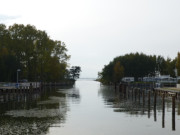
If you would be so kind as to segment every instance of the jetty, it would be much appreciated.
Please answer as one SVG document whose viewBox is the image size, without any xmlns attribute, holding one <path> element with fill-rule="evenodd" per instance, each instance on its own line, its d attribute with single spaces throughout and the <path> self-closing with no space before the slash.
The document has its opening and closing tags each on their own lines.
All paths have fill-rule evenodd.
<svg viewBox="0 0 180 135">
<path fill-rule="evenodd" d="M 67 81 L 57 82 L 44 82 L 42 83 L 38 82 L 34 82 L 18 83 L 19 84 L 15 83 L 0 83 L 0 102 L 4 102 L 18 100 L 22 99 L 22 97 L 29 97 L 27 96 L 31 95 L 44 92 L 46 89 L 54 87 L 73 87 L 74 83 L 75 85 L 75 80 L 65 80 Z"/>
</svg>

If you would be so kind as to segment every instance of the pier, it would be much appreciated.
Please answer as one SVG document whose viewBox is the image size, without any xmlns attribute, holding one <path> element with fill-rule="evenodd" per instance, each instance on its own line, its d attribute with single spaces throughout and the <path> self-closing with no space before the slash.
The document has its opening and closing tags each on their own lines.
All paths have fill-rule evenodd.
<svg viewBox="0 0 180 135">
<path fill-rule="evenodd" d="M 120 88 L 115 90 L 118 94 L 122 95 L 120 97 L 127 98 L 131 98 L 132 100 L 132 101 L 141 103 L 143 107 L 147 106 L 147 117 L 150 118 L 151 116 L 151 109 L 154 113 L 154 120 L 156 123 L 157 119 L 157 110 L 156 112 L 157 104 L 157 98 L 161 100 L 160 101 L 162 105 L 162 128 L 166 127 L 165 126 L 165 100 L 172 103 L 172 131 L 174 131 L 176 130 L 175 125 L 176 127 L 175 120 L 176 106 L 176 102 L 179 102 L 180 98 L 180 90 L 177 88 L 168 87 L 160 88 L 155 88 L 153 87 L 154 85 L 134 84 L 120 83 L 118 88 Z"/>
<path fill-rule="evenodd" d="M 16 83 L 1 83 L 0 88 L 0 102 L 15 101 L 20 100 L 24 97 L 27 97 L 29 95 L 44 92 L 44 91 L 46 88 L 47 87 L 56 87 L 73 86 L 75 82 L 74 80 L 68 80 L 70 81 L 54 82 L 47 82 L 43 83 L 37 82 L 19 83 L 17 88 L 17 86 Z"/>
</svg>

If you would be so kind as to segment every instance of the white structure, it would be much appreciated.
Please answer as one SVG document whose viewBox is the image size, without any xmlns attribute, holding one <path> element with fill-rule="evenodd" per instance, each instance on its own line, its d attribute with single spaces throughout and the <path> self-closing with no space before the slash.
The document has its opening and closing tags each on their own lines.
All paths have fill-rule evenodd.
<svg viewBox="0 0 180 135">
<path fill-rule="evenodd" d="M 170 77 L 170 75 L 162 75 L 158 77 L 155 77 L 156 82 L 169 83 L 176 83 L 177 81 L 177 79 L 175 78 Z"/>
<path fill-rule="evenodd" d="M 143 81 L 146 82 L 156 82 L 169 83 L 176 83 L 177 81 L 177 79 L 175 78 L 170 77 L 170 75 L 159 75 L 161 76 L 151 77 L 143 77 Z M 180 78 L 179 77 L 179 79 L 180 79 Z"/>
<path fill-rule="evenodd" d="M 134 77 L 123 77 L 122 80 L 124 82 L 134 82 Z"/>
<path fill-rule="evenodd" d="M 155 77 L 143 77 L 143 81 L 146 82 L 154 82 L 155 81 Z"/>
</svg>

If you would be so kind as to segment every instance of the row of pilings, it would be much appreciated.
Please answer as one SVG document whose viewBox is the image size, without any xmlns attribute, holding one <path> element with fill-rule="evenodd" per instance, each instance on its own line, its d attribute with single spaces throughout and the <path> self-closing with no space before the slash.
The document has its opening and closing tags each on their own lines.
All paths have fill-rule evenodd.
<svg viewBox="0 0 180 135">
<path fill-rule="evenodd" d="M 44 82 L 38 85 L 37 85 L 30 83 L 28 83 L 30 84 L 22 87 L 23 86 L 21 86 L 17 88 L 13 87 L 0 87 L 0 102 L 2 103 L 10 101 L 25 101 L 32 97 L 32 95 L 36 95 L 44 92 L 48 89 L 47 88 L 55 87 L 59 87 L 63 86 L 62 87 L 66 86 L 67 87 L 72 87 L 74 85 L 75 81 L 73 79 L 72 81 L 56 82 Z"/>
<path fill-rule="evenodd" d="M 0 91 L 0 102 L 3 103 L 10 101 L 17 101 L 17 102 L 21 101 L 25 101 L 31 99 L 32 97 L 37 95 L 38 93 L 42 93 L 44 91 L 44 87 L 36 87 L 28 86 L 30 87 L 26 87 L 12 88 L 1 88 Z"/>
<path fill-rule="evenodd" d="M 172 104 L 172 129 L 174 132 L 175 128 L 175 119 L 176 101 L 179 100 L 180 100 L 180 92 L 170 92 L 165 90 L 161 90 L 155 89 L 153 84 L 146 85 L 142 84 L 133 84 L 121 83 L 115 87 L 115 91 L 119 94 L 124 98 L 127 99 L 131 99 L 131 100 L 136 102 L 137 101 L 141 102 L 143 107 L 147 107 L 147 114 L 149 119 L 150 117 L 150 113 L 152 109 L 153 109 L 154 113 L 154 121 L 157 121 L 157 111 L 156 113 L 157 105 L 157 98 L 161 100 L 162 112 L 162 128 L 166 127 L 165 126 L 165 101 L 168 100 L 168 101 L 171 100 Z M 153 108 L 152 107 L 153 105 Z"/>
</svg>

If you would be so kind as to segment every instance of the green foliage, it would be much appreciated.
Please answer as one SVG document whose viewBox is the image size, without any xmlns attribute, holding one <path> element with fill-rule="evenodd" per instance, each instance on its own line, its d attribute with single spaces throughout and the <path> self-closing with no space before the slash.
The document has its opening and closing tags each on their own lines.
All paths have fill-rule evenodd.
<svg viewBox="0 0 180 135">
<path fill-rule="evenodd" d="M 162 56 L 158 56 L 156 60 L 156 70 L 160 71 L 160 74 L 165 75 L 171 75 L 169 76 L 175 77 L 175 72 L 174 71 L 176 63 L 175 65 L 176 62 L 176 59 L 172 60 L 169 58 L 168 57 L 166 61 Z"/>
<path fill-rule="evenodd" d="M 156 71 L 159 71 L 161 74 L 166 75 L 170 75 L 174 77 L 175 76 L 174 71 L 175 67 L 176 59 L 172 60 L 169 58 L 168 57 L 166 61 L 162 56 L 148 55 L 146 55 L 142 53 L 141 54 L 137 53 L 132 53 L 128 54 L 125 54 L 127 55 L 117 57 L 107 65 L 106 64 L 100 73 L 99 71 L 99 80 L 101 80 L 101 82 L 106 83 L 113 82 L 118 80 L 124 76 L 129 77 L 135 77 L 136 82 L 137 81 L 139 77 L 151 76 L 155 76 Z M 123 68 L 123 70 L 121 71 L 122 75 L 118 75 L 117 72 L 121 73 L 120 72 L 120 68 L 121 69 L 120 64 Z M 120 76 L 122 76 L 118 78 L 116 75 Z M 116 70 L 113 68 L 116 67 Z M 116 64 L 119 63 L 118 65 Z"/>
<path fill-rule="evenodd" d="M 114 59 L 115 63 L 116 61 L 120 61 L 123 66 L 125 71 L 124 75 L 127 76 L 131 77 L 135 77 L 136 81 L 138 78 L 139 77 L 144 77 L 145 75 L 152 74 L 152 75 L 155 74 L 156 58 L 155 56 L 148 56 L 144 54 L 134 53 L 136 54 L 130 53 L 132 54 L 127 54 L 124 56 L 120 56 Z"/>
<path fill-rule="evenodd" d="M 176 75 L 180 76 L 180 53 L 178 51 L 177 61 L 176 65 L 177 71 L 178 74 Z"/>
<path fill-rule="evenodd" d="M 30 25 L 16 24 L 13 25 L 8 28 L 3 24 L 0 24 L 0 72 L 1 74 L 0 79 L 3 81 L 15 81 L 16 71 L 17 69 L 21 69 L 20 76 L 20 78 L 25 78 L 29 80 L 30 81 L 40 80 L 45 81 L 58 81 L 64 79 L 67 66 L 67 61 L 68 61 L 70 57 L 71 56 L 67 55 L 67 50 L 66 46 L 63 42 L 59 41 L 55 41 L 51 39 L 50 38 L 45 31 L 37 30 L 34 26 Z M 6 66 L 9 66 L 8 63 L 14 63 L 9 68 Z M 4 72 L 2 72 L 6 69 L 8 71 Z"/>
<path fill-rule="evenodd" d="M 120 82 L 122 78 L 124 75 L 124 68 L 120 63 L 119 61 L 115 63 L 114 68 L 114 82 Z"/>
</svg>

